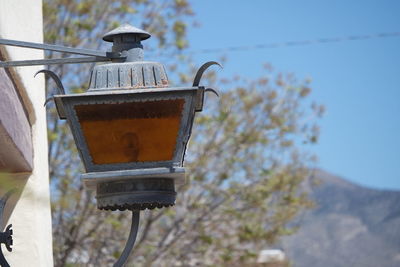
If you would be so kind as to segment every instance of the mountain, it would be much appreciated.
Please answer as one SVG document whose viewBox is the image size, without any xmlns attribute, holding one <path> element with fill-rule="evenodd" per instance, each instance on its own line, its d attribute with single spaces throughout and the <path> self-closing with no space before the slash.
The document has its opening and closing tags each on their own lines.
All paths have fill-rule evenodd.
<svg viewBox="0 0 400 267">
<path fill-rule="evenodd" d="M 326 267 L 348 266 L 377 267 L 400 267 L 400 191 L 379 190 L 367 188 L 348 182 L 341 178 L 319 170 L 314 175 L 322 183 L 311 190 L 310 195 L 317 204 L 316 208 L 304 214 L 300 221 L 300 228 L 297 233 L 284 239 L 282 245 L 286 254 L 295 267 L 321 266 Z"/>
</svg>

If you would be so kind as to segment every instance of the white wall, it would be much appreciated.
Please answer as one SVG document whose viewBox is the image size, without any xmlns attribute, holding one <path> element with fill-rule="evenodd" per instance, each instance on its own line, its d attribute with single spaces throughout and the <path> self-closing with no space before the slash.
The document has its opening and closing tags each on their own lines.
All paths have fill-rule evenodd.
<svg viewBox="0 0 400 267">
<path fill-rule="evenodd" d="M 43 106 L 45 99 L 45 92 L 44 79 L 42 74 L 34 78 L 33 76 L 42 66 L 16 68 L 16 83 L 20 85 L 21 94 L 28 112 L 32 126 L 33 152 L 33 171 L 27 180 L 22 193 L 13 210 L 8 222 L 13 224 L 14 234 L 14 244 L 12 252 L 5 255 L 11 266 L 53 266 L 52 247 L 51 217 L 49 195 L 49 183 L 47 149 L 46 111 Z M 0 0 L 0 38 L 36 42 L 43 43 L 43 35 L 42 4 L 41 0 Z M 39 50 L 10 47 L 6 47 L 6 53 L 10 60 L 36 59 L 43 58 L 43 52 Z"/>
</svg>

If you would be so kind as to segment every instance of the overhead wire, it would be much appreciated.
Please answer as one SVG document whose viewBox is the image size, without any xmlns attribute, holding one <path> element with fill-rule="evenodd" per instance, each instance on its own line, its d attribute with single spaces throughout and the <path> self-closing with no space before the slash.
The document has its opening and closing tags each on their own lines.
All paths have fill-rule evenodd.
<svg viewBox="0 0 400 267">
<path fill-rule="evenodd" d="M 235 46 L 220 48 L 209 48 L 194 50 L 182 50 L 186 55 L 189 54 L 193 55 L 196 54 L 219 53 L 224 53 L 242 51 L 256 50 L 261 49 L 267 49 L 285 47 L 301 46 L 317 44 L 335 43 L 338 42 L 350 41 L 365 40 L 370 39 L 379 38 L 400 37 L 400 32 L 385 32 L 387 33 L 382 33 L 362 35 L 352 35 L 339 37 L 325 38 L 320 38 L 307 40 L 293 41 L 277 42 L 256 44 L 254 45 L 247 45 Z M 170 57 L 176 55 L 180 55 L 180 53 L 170 53 L 166 54 L 161 52 L 157 54 L 157 56 L 166 57 Z"/>
</svg>

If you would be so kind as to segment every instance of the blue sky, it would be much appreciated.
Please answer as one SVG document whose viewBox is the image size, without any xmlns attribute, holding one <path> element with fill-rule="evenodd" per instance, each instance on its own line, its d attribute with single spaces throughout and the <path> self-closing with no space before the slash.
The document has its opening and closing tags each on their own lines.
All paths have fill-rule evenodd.
<svg viewBox="0 0 400 267">
<path fill-rule="evenodd" d="M 313 99 L 327 107 L 327 112 L 321 123 L 321 139 L 315 150 L 319 158 L 319 167 L 360 184 L 379 188 L 400 189 L 400 37 L 390 37 L 355 41 L 351 41 L 233 52 L 224 53 L 229 58 L 222 71 L 224 76 L 230 76 L 237 73 L 255 78 L 261 74 L 262 63 L 271 63 L 277 71 L 292 72 L 299 78 L 312 77 Z M 202 27 L 191 29 L 189 37 L 191 50 L 291 41 L 383 33 L 400 32 L 400 1 L 360 1 L 322 1 L 254 0 L 250 1 L 228 0 L 200 0 L 193 3 L 197 18 Z M 195 62 L 199 65 L 206 61 L 220 58 L 220 53 L 199 54 L 195 55 Z"/>
</svg>

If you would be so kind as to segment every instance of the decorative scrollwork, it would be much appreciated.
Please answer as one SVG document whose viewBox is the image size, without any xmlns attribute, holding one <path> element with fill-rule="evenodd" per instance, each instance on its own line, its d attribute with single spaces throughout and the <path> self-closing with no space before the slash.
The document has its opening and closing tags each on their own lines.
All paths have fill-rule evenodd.
<svg viewBox="0 0 400 267">
<path fill-rule="evenodd" d="M 4 232 L 0 232 L 0 265 L 3 267 L 8 267 L 10 266 L 4 256 L 2 251 L 1 244 L 4 244 L 7 250 L 10 252 L 12 251 L 13 240 L 12 235 L 13 235 L 12 224 L 9 224 Z M 3 229 L 3 221 L 2 223 L 3 217 L 4 208 L 6 204 L 6 203 L 9 198 L 15 191 L 15 189 L 13 189 L 9 191 L 0 199 L 0 229 Z"/>
</svg>

